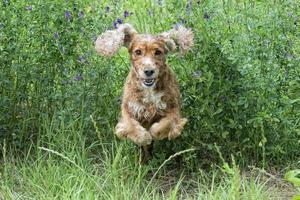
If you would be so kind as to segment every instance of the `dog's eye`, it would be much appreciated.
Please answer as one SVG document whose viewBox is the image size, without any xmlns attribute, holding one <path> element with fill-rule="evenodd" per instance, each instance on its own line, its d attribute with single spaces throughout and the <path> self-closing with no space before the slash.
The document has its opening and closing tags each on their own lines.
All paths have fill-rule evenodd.
<svg viewBox="0 0 300 200">
<path fill-rule="evenodd" d="M 155 55 L 161 55 L 163 53 L 159 50 L 156 50 L 155 53 Z"/>
<path fill-rule="evenodd" d="M 141 50 L 137 49 L 139 50 L 135 50 L 135 54 L 137 55 L 141 55 L 142 54 Z"/>
</svg>

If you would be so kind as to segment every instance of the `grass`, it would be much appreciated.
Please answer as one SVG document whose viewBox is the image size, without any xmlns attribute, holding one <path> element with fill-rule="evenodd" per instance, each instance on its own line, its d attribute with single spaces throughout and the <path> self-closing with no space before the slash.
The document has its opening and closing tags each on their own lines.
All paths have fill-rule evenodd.
<svg viewBox="0 0 300 200">
<path fill-rule="evenodd" d="M 197 150 L 189 149 L 175 153 L 165 160 L 157 159 L 152 160 L 149 165 L 140 165 L 140 152 L 135 146 L 128 142 L 121 142 L 103 143 L 96 141 L 89 146 L 85 146 L 86 138 L 76 132 L 68 132 L 75 138 L 67 138 L 58 136 L 61 134 L 65 135 L 68 131 L 56 132 L 50 129 L 47 133 L 47 137 L 57 139 L 61 141 L 56 147 L 53 142 L 32 146 L 29 151 L 20 156 L 12 155 L 5 145 L 3 150 L 4 156 L 1 167 L 0 182 L 0 196 L 4 199 L 118 199 L 209 199 L 247 199 L 251 200 L 284 199 L 288 198 L 295 192 L 292 187 L 282 180 L 279 175 L 272 175 L 257 168 L 241 172 L 239 167 L 234 162 L 230 165 L 224 161 L 223 166 L 219 167 L 215 165 L 208 170 L 199 169 L 192 172 L 188 171 L 189 167 L 179 164 L 175 158 L 186 155 Z M 95 124 L 96 133 L 101 134 Z M 42 147 L 46 144 L 52 148 Z M 74 129 L 70 127 L 66 129 Z"/>
<path fill-rule="evenodd" d="M 174 169 L 163 164 L 159 167 L 155 167 L 153 163 L 148 166 L 139 165 L 138 158 L 138 154 L 129 156 L 124 153 L 124 145 L 114 145 L 115 154 L 106 151 L 106 158 L 95 154 L 95 157 L 87 159 L 74 152 L 68 152 L 68 156 L 53 150 L 42 148 L 38 149 L 34 154 L 36 157 L 32 159 L 32 151 L 30 157 L 26 159 L 10 161 L 3 163 L 3 173 L 1 174 L 0 191 L 3 199 L 250 199 L 281 199 L 280 196 L 285 197 L 284 191 L 280 190 L 273 185 L 269 186 L 270 178 L 261 179 L 262 174 L 253 176 L 242 174 L 237 166 L 229 167 L 223 170 L 213 170 L 209 172 L 205 172 L 200 169 L 192 174 L 185 173 L 184 170 Z"/>
<path fill-rule="evenodd" d="M 280 1 L 239 1 L 235 0 L 195 1 L 156 0 L 100 1 L 89 0 L 17 1 L 0 1 L 0 192 L 0 199 L 172 199 L 254 199 L 289 199 L 296 193 L 295 189 L 283 179 L 283 174 L 290 169 L 300 168 L 300 98 L 300 70 L 299 66 L 300 50 L 299 23 L 300 7 L 298 0 Z M 113 23 L 119 18 L 133 25 L 140 32 L 158 33 L 168 30 L 178 23 L 191 28 L 195 34 L 195 48 L 185 56 L 169 55 L 168 62 L 176 74 L 181 87 L 183 115 L 190 119 L 180 139 L 156 142 L 154 158 L 148 165 L 140 165 L 140 151 L 133 143 L 116 139 L 113 130 L 118 118 L 123 85 L 130 66 L 127 50 L 123 48 L 112 58 L 97 57 L 94 48 L 95 37 L 107 29 L 113 29 Z M 289 174 L 288 179 L 297 186 L 299 179 L 297 170 Z M 129 13 L 128 17 L 123 16 L 125 11 Z"/>
</svg>

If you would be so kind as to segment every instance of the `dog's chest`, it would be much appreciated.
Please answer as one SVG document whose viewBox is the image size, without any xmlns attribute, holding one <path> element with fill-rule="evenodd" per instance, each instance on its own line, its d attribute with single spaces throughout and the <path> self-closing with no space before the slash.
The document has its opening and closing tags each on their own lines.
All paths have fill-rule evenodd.
<svg viewBox="0 0 300 200">
<path fill-rule="evenodd" d="M 143 119 L 150 120 L 158 114 L 160 114 L 165 110 L 167 106 L 165 102 L 162 99 L 162 98 L 164 94 L 161 92 L 157 92 L 153 90 L 145 90 L 139 101 L 130 101 L 128 104 L 129 111 L 132 113 L 135 118 L 139 119 Z"/>
</svg>

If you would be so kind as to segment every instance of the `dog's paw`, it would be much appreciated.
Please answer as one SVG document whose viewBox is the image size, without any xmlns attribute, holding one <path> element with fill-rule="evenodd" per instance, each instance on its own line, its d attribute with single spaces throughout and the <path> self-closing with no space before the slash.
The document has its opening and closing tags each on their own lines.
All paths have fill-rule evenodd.
<svg viewBox="0 0 300 200">
<path fill-rule="evenodd" d="M 173 130 L 168 133 L 168 140 L 172 140 L 176 138 L 181 135 L 181 132 L 175 129 Z"/>
<path fill-rule="evenodd" d="M 151 135 L 155 140 L 159 140 L 163 139 L 162 137 L 162 133 L 161 135 L 160 130 L 159 123 L 155 122 L 157 123 L 154 123 L 151 127 L 149 131 Z"/>
<path fill-rule="evenodd" d="M 132 138 L 133 142 L 140 146 L 143 146 L 148 145 L 152 143 L 152 137 L 148 131 L 145 131 L 147 130 L 143 128 L 143 130 L 141 127 L 140 131 L 139 129 L 135 135 L 137 137 Z"/>
<path fill-rule="evenodd" d="M 126 128 L 126 124 L 121 122 L 120 122 L 116 125 L 115 130 L 115 134 L 116 134 L 118 138 L 123 139 L 127 138 L 128 131 L 127 133 Z"/>
<path fill-rule="evenodd" d="M 172 127 L 169 133 L 168 134 L 168 139 L 171 140 L 176 138 L 181 135 L 182 132 L 181 132 L 184 126 L 187 122 L 188 120 L 186 118 L 182 118 L 176 123 L 172 124 Z"/>
</svg>

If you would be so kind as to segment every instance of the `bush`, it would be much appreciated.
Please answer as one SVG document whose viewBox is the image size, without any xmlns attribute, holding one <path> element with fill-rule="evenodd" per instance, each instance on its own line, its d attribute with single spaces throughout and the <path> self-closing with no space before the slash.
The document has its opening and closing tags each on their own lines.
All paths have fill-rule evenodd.
<svg viewBox="0 0 300 200">
<path fill-rule="evenodd" d="M 196 154 L 185 157 L 185 163 L 196 165 L 203 164 L 208 160 L 213 161 L 218 157 L 214 147 L 219 147 L 225 159 L 232 154 L 245 164 L 258 163 L 263 165 L 269 161 L 280 164 L 299 157 L 300 139 L 300 73 L 299 60 L 300 56 L 299 21 L 299 4 L 295 1 L 277 3 L 271 2 L 260 2 L 238 3 L 219 1 L 152 1 L 148 2 L 140 1 L 112 1 L 108 2 L 96 1 L 19 1 L 3 0 L 1 4 L 0 19 L 0 71 L 0 142 L 20 152 L 32 145 L 53 145 L 60 148 L 79 139 L 71 134 L 72 130 L 86 139 L 85 143 L 111 143 L 115 138 L 112 132 L 120 111 L 119 105 L 124 81 L 130 66 L 126 50 L 122 49 L 119 54 L 111 59 L 95 56 L 94 43 L 96 36 L 105 30 L 114 28 L 115 22 L 130 22 L 141 32 L 151 32 L 156 33 L 169 29 L 176 23 L 182 23 L 192 28 L 195 34 L 195 49 L 183 58 L 171 54 L 168 61 L 176 73 L 181 85 L 184 116 L 189 117 L 189 123 L 181 138 L 171 142 L 164 141 L 156 144 L 157 156 L 165 156 L 165 145 L 174 152 L 194 146 L 199 149 Z M 91 119 L 91 114 L 100 128 L 96 135 Z M 57 133 L 53 135 L 46 134 L 49 129 Z"/>
</svg>

